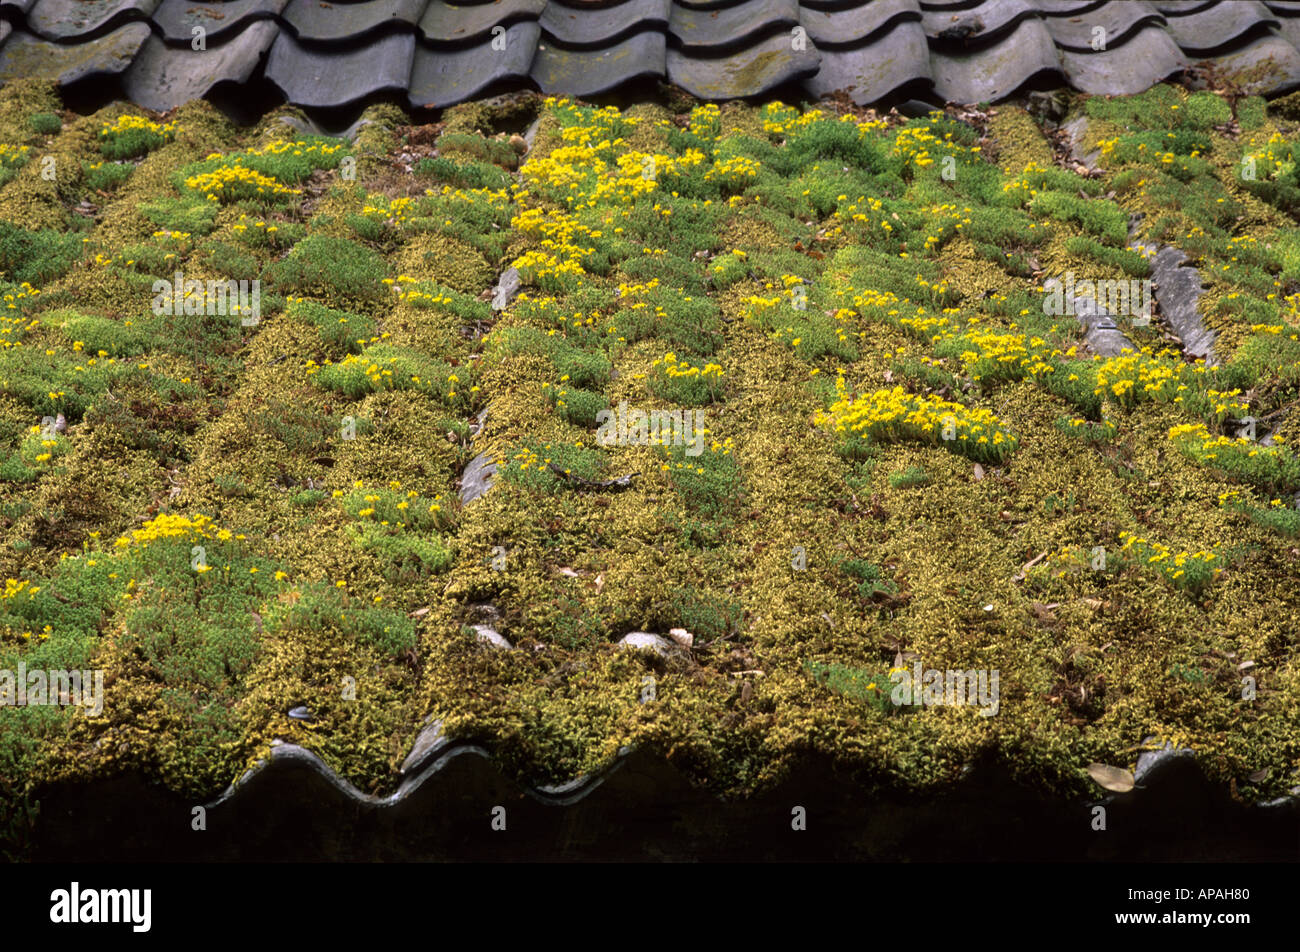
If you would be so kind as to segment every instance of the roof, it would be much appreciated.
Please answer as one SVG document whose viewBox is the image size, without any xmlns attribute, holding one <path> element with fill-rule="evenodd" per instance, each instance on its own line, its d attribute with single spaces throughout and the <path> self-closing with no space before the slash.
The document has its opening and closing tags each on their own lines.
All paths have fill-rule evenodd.
<svg viewBox="0 0 1300 952">
<path fill-rule="evenodd" d="M 1295 96 L 1269 102 L 1164 84 L 1135 97 L 1071 97 L 1059 128 L 1014 103 L 911 118 L 845 105 L 641 103 L 622 109 L 521 94 L 540 111 L 524 136 L 496 128 L 519 114 L 475 101 L 417 125 L 391 103 L 370 106 L 354 142 L 294 134 L 276 116 L 242 128 L 201 100 L 157 122 L 118 102 L 85 116 L 64 107 L 46 82 L 0 88 L 0 670 L 104 671 L 100 714 L 17 705 L 0 716 L 0 853 L 15 805 L 40 799 L 48 830 L 95 830 L 134 843 L 134 827 L 69 822 L 45 788 L 80 783 L 100 810 L 105 780 L 127 773 L 200 804 L 270 757 L 246 816 L 275 816 L 309 753 L 329 788 L 292 786 L 310 802 L 336 803 L 343 783 L 381 800 L 394 791 L 494 790 L 497 776 L 577 797 L 632 745 L 713 794 L 760 803 L 787 777 L 821 793 L 802 756 L 830 757 L 859 802 L 950 794 L 968 773 L 992 815 L 1027 789 L 1060 805 L 1146 780 L 1141 752 L 1191 750 L 1207 777 L 1249 803 L 1300 796 L 1296 618 L 1300 616 L 1300 195 Z M 472 745 L 491 752 L 492 765 L 467 757 L 435 779 L 437 762 Z M 1255 827 L 1254 844 L 1295 843 Z"/>
<path fill-rule="evenodd" d="M 1068 86 L 1092 94 L 1133 94 L 1197 63 L 1207 63 L 1239 76 L 1249 92 L 1271 94 L 1294 88 L 1300 75 L 1300 2 L 1089 2 L 1085 0 L 998 0 L 925 3 L 914 0 L 624 0 L 618 3 L 517 0 L 452 5 L 440 0 L 378 0 L 326 3 L 319 0 L 231 0 L 214 4 L 179 0 L 3 0 L 0 4 L 0 82 L 31 75 L 105 92 L 120 90 L 137 104 L 163 112 L 229 83 L 237 91 L 268 83 L 291 103 L 311 110 L 353 105 L 378 96 L 405 98 L 411 107 L 445 107 L 502 87 L 536 87 L 548 94 L 595 96 L 640 80 L 663 80 L 707 101 L 758 96 L 793 85 L 814 98 L 845 89 L 859 106 L 907 97 L 970 103 L 1000 100 L 1030 83 Z"/>
</svg>

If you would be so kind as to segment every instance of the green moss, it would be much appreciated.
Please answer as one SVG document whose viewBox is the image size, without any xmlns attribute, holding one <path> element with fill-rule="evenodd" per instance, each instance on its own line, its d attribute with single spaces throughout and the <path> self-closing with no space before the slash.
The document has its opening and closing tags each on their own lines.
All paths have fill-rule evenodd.
<svg viewBox="0 0 1300 952">
<path fill-rule="evenodd" d="M 81 258 L 83 250 L 82 236 L 76 233 L 66 234 L 52 229 L 32 230 L 0 221 L 0 273 L 14 282 L 25 282 L 43 285 L 63 275 Z"/>
<path fill-rule="evenodd" d="M 29 129 L 39 135 L 49 136 L 58 134 L 62 128 L 62 120 L 57 113 L 47 112 L 31 114 L 26 121 Z"/>
<path fill-rule="evenodd" d="M 869 789 L 942 790 L 980 750 L 1000 755 L 1011 780 L 1082 795 L 1087 761 L 1132 764 L 1134 746 L 1150 734 L 1196 747 L 1219 780 L 1272 765 L 1268 796 L 1294 786 L 1293 578 L 1290 502 L 1248 473 L 1177 453 L 1169 429 L 1194 421 L 1231 437 L 1239 399 L 1287 441 L 1298 438 L 1290 218 L 1239 181 L 1240 155 L 1266 152 L 1277 119 L 1238 99 L 1239 141 L 1222 98 L 1162 86 L 1143 97 L 1087 98 L 1091 136 L 1130 151 L 1088 179 L 1062 167 L 1030 114 L 1007 104 L 976 127 L 948 115 L 865 127 L 739 103 L 675 115 L 659 105 L 615 113 L 570 103 L 546 107 L 514 189 L 508 118 L 488 103 L 447 110 L 448 150 L 402 186 L 388 165 L 407 118 L 381 106 L 360 135 L 356 181 L 337 181 L 337 168 L 261 165 L 301 192 L 279 204 L 211 202 L 176 180 L 189 166 L 224 167 L 286 136 L 283 122 L 241 132 L 202 102 L 177 110 L 175 139 L 149 152 L 124 181 L 97 170 L 100 128 L 124 107 L 65 122 L 52 148 L 69 181 L 47 183 L 29 158 L 0 194 L 0 220 L 81 243 L 64 276 L 4 289 L 15 306 L 0 323 L 0 475 L 8 480 L 0 529 L 0 572 L 42 584 L 35 601 L 0 600 L 3 656 L 93 662 L 115 677 L 113 707 L 102 720 L 33 714 L 0 734 L 0 783 L 18 804 L 34 778 L 89 779 L 134 767 L 194 796 L 215 794 L 280 738 L 307 744 L 364 791 L 389 792 L 418 727 L 436 713 L 453 735 L 484 742 L 511 776 L 560 781 L 599 767 L 627 742 L 664 750 L 693 779 L 736 797 L 765 789 L 805 750 L 831 753 Z M 1189 252 L 1208 287 L 1201 304 L 1222 364 L 1207 372 L 1166 353 L 1124 365 L 1093 360 L 1074 318 L 1045 314 L 1037 281 L 1049 274 L 1143 275 L 1126 239 L 1132 212 L 1144 234 Z M 839 399 L 838 378 L 861 395 L 888 388 L 993 413 L 1017 439 L 1015 454 L 975 461 L 940 438 L 843 440 L 816 415 Z M 1000 669 L 1004 698 L 997 718 L 926 710 L 882 717 L 880 679 L 900 653 L 929 667 Z M 262 323 L 151 314 L 157 269 L 264 280 Z M 704 402 L 701 446 L 601 445 L 591 427 L 621 402 L 645 410 Z M 190 569 L 194 539 L 174 539 L 144 562 L 112 541 L 167 512 L 209 511 L 233 534 L 208 548 L 209 573 Z M 1179 553 L 1213 549 L 1227 570 L 1199 587 L 1122 547 L 1128 532 Z M 46 88 L 0 88 L 7 142 L 35 143 L 26 117 L 62 109 Z M 725 368 L 719 393 L 655 392 L 664 355 Z M 497 275 L 531 251 L 578 265 L 525 275 L 539 286 L 499 308 L 487 300 Z M 626 631 L 677 628 L 696 636 L 691 653 L 666 660 L 614 648 Z M 482 452 L 502 467 L 489 494 L 462 508 L 455 493 L 465 464 Z M 1227 653 L 1256 661 L 1274 691 L 1243 704 Z M 486 601 L 518 652 L 485 651 L 469 630 Z M 621 183 L 619 158 L 632 149 L 659 154 L 650 189 L 636 155 Z M 98 216 L 77 233 L 67 211 L 86 197 Z M 61 412 L 68 428 L 51 436 L 30 428 Z M 955 178 L 917 157 L 956 155 Z M 314 711 L 309 727 L 284 717 L 298 703 Z M 641 704 L 642 679 L 652 673 L 658 697 Z M 704 161 L 668 172 L 693 147 Z M 547 159 L 578 154 L 553 178 Z"/>
<path fill-rule="evenodd" d="M 388 271 L 386 261 L 375 252 L 346 239 L 320 235 L 311 235 L 294 246 L 288 257 L 267 269 L 267 280 L 284 291 L 321 296 L 332 303 L 345 304 L 350 301 L 372 304 L 382 299 L 387 290 L 382 282 Z"/>
<path fill-rule="evenodd" d="M 914 465 L 890 475 L 889 480 L 890 487 L 894 489 L 905 489 L 925 486 L 930 482 L 930 478 L 924 467 Z"/>
</svg>

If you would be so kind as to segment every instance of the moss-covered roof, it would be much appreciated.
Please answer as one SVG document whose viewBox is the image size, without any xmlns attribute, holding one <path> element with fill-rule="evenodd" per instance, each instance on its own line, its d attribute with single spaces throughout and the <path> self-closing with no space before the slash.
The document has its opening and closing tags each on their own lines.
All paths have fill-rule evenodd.
<svg viewBox="0 0 1300 952">
<path fill-rule="evenodd" d="M 640 104 L 621 110 L 533 98 L 453 108 L 434 126 L 413 126 L 393 107 L 374 107 L 355 142 L 292 136 L 278 114 L 239 130 L 201 101 L 159 118 L 119 104 L 85 117 L 64 110 L 50 86 L 18 82 L 0 89 L 0 261 L 8 317 L 0 318 L 0 670 L 102 669 L 104 706 L 98 715 L 55 705 L 6 708 L 0 718 L 0 783 L 16 804 L 49 783 L 137 770 L 184 796 L 212 797 L 282 740 L 307 747 L 364 792 L 391 790 L 421 728 L 436 718 L 447 736 L 483 743 L 509 776 L 552 784 L 598 768 L 628 744 L 656 751 L 709 791 L 736 797 L 768 788 L 805 752 L 832 756 L 868 789 L 944 789 L 977 757 L 1054 796 L 1095 792 L 1089 764 L 1131 769 L 1140 751 L 1168 743 L 1194 749 L 1208 775 L 1259 801 L 1300 785 L 1297 646 L 1300 440 L 1300 251 L 1292 105 L 1162 85 L 1138 98 L 1065 100 L 1079 162 L 1058 129 L 1013 104 L 909 120 L 831 106 Z M 1149 322 L 1137 303 L 1156 248 L 1181 248 L 1205 285 L 1195 311 L 1213 336 L 1213 361 L 1186 359 L 1156 287 Z M 916 669 L 996 674 L 996 697 L 955 705 L 893 703 L 896 681 Z M 1097 293 L 1128 349 L 1103 358 L 1084 334 L 1101 316 L 1054 312 L 1052 282 L 1062 303 Z M 487 492 L 463 503 L 462 474 L 473 459 L 490 464 Z M 683 422 L 658 446 L 635 416 L 661 410 Z M 618 644 L 631 632 L 655 633 L 654 651 Z"/>
</svg>

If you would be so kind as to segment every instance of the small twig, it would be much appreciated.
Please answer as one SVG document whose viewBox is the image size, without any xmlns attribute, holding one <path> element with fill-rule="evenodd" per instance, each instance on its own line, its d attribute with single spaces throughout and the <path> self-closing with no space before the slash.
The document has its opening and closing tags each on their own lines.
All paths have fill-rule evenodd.
<svg viewBox="0 0 1300 952">
<path fill-rule="evenodd" d="M 1255 418 L 1255 422 L 1257 423 L 1269 420 L 1286 412 L 1292 408 L 1300 404 L 1300 400 L 1296 400 L 1279 408 L 1272 412 L 1263 416 Z"/>
<path fill-rule="evenodd" d="M 610 480 L 600 481 L 594 481 L 565 471 L 554 463 L 547 463 L 549 470 L 558 477 L 583 488 L 602 490 L 619 491 L 631 487 L 631 481 L 640 473 L 633 473 Z"/>
</svg>

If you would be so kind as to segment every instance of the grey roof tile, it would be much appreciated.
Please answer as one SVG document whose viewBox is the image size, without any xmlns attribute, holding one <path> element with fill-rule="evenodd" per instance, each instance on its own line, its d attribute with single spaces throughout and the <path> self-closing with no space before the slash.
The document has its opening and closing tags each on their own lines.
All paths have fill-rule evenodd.
<svg viewBox="0 0 1300 952">
<path fill-rule="evenodd" d="M 245 24 L 246 28 L 222 44 L 210 44 L 205 51 L 197 52 L 188 47 L 170 47 L 157 37 L 149 37 L 123 78 L 124 90 L 132 102 L 159 112 L 164 112 L 205 95 L 220 82 L 247 82 L 281 29 L 276 22 L 262 20 Z"/>
<path fill-rule="evenodd" d="M 417 26 L 425 38 L 436 43 L 455 43 L 478 42 L 489 37 L 495 26 L 505 27 L 522 20 L 536 20 L 548 4 L 545 0 L 498 0 L 494 2 L 469 5 L 453 5 L 441 0 L 431 0 Z"/>
<path fill-rule="evenodd" d="M 1290 44 L 1300 50 L 1300 17 L 1281 17 L 1278 29 L 1279 34 Z"/>
<path fill-rule="evenodd" d="M 1035 7 L 1046 16 L 1072 16 L 1100 6 L 1103 0 L 1032 0 Z"/>
<path fill-rule="evenodd" d="M 549 0 L 540 18 L 541 27 L 550 37 L 571 48 L 588 47 L 604 45 L 634 30 L 651 28 L 665 30 L 669 21 L 671 0 L 629 0 L 607 8 L 585 9 Z"/>
<path fill-rule="evenodd" d="M 799 25 L 799 12 L 796 0 L 745 0 L 736 6 L 714 11 L 692 10 L 675 3 L 671 12 L 668 28 L 669 32 L 679 42 L 681 50 L 694 54 L 706 51 L 728 49 L 748 45 L 762 34 L 781 29 L 788 31 Z"/>
<path fill-rule="evenodd" d="M 1009 95 L 1036 75 L 1055 72 L 1083 92 L 1123 94 L 1139 91 L 1201 58 L 1235 69 L 1255 68 L 1251 89 L 1273 92 L 1294 87 L 1300 79 L 1300 0 L 1244 0 L 1238 3 L 1096 0 L 552 0 L 490 0 L 453 4 L 443 0 L 199 0 L 0 0 L 0 48 L 6 75 L 60 76 L 65 84 L 99 72 L 122 73 L 130 96 L 157 109 L 208 92 L 214 85 L 271 79 L 297 105 L 319 109 L 347 105 L 384 90 L 402 90 L 418 105 L 450 105 L 500 82 L 534 82 L 550 93 L 593 96 L 637 77 L 665 77 L 705 99 L 761 95 L 781 83 L 801 79 L 812 96 L 843 88 L 858 103 L 877 102 L 908 86 L 931 83 L 935 95 L 955 101 L 991 100 Z M 207 47 L 200 59 L 190 48 L 193 27 L 205 27 Z M 490 39 L 495 28 L 506 28 L 507 50 L 494 49 Z M 1095 27 L 1105 30 L 1106 50 L 1092 49 Z"/>
<path fill-rule="evenodd" d="M 243 29 L 250 21 L 278 16 L 289 0 L 227 0 L 223 2 L 194 3 L 189 0 L 162 0 L 151 19 L 161 30 L 167 43 L 190 45 L 193 35 L 192 31 L 195 26 L 204 28 L 208 42 L 218 41 Z"/>
<path fill-rule="evenodd" d="M 969 8 L 955 8 L 931 9 L 929 4 L 922 3 L 922 22 L 925 33 L 931 40 L 945 43 L 970 44 L 978 43 L 1006 31 L 1013 25 L 1031 17 L 1038 18 L 1038 10 L 1025 0 L 987 0 Z"/>
<path fill-rule="evenodd" d="M 406 92 L 415 44 L 414 33 L 389 35 L 357 49 L 323 52 L 304 48 L 282 29 L 271 49 L 264 74 L 283 92 L 290 103 L 298 106 L 324 108 L 346 105 L 383 90 L 399 89 Z"/>
<path fill-rule="evenodd" d="M 1153 5 L 1163 14 L 1167 16 L 1181 16 L 1190 14 L 1215 5 L 1216 0 L 1153 0 Z"/>
<path fill-rule="evenodd" d="M 1111 0 L 1092 10 L 1067 16 L 1053 16 L 1045 18 L 1044 22 L 1058 47 L 1083 52 L 1092 52 L 1096 27 L 1105 31 L 1101 35 L 1106 48 L 1118 47 L 1136 34 L 1141 27 L 1149 25 L 1163 26 L 1166 20 L 1151 4 L 1133 0 Z"/>
<path fill-rule="evenodd" d="M 1060 63 L 1056 49 L 1042 19 L 1023 19 L 1010 35 L 997 44 L 976 52 L 948 54 L 932 49 L 931 58 L 936 94 L 947 101 L 972 102 L 990 100 L 1009 95 L 1032 77 L 1045 71 L 1060 71 Z"/>
<path fill-rule="evenodd" d="M 159 0 L 39 0 L 27 13 L 27 27 L 30 32 L 49 39 L 63 40 L 94 35 L 134 20 L 139 21 L 147 19 L 158 5 Z"/>
<path fill-rule="evenodd" d="M 470 98 L 494 83 L 513 80 L 521 81 L 528 77 L 541 34 L 540 28 L 535 21 L 523 21 L 507 27 L 500 39 L 504 41 L 504 49 L 493 49 L 493 38 L 489 37 L 480 45 L 456 51 L 433 50 L 417 45 L 415 52 L 410 85 L 410 100 L 413 105 L 440 108 Z"/>
<path fill-rule="evenodd" d="M 21 78 L 44 78 L 66 85 L 97 75 L 116 75 L 124 71 L 151 32 L 146 23 L 130 23 L 96 39 L 73 45 L 53 44 L 24 32 L 15 31 L 0 49 L 0 82 Z"/>
<path fill-rule="evenodd" d="M 1122 46 L 1101 52 L 1079 53 L 1064 51 L 1060 53 L 1063 69 L 1072 86 L 1088 94 L 1123 95 L 1136 93 L 1148 88 L 1187 66 L 1188 60 L 1165 30 L 1155 26 L 1142 29 Z"/>
<path fill-rule="evenodd" d="M 1280 35 L 1270 35 L 1261 38 L 1234 52 L 1212 57 L 1211 61 L 1229 75 L 1237 74 L 1244 90 L 1251 94 L 1271 95 L 1295 88 L 1300 84 L 1300 52 Z"/>
<path fill-rule="evenodd" d="M 1252 0 L 1242 2 L 1220 3 L 1206 9 L 1179 16 L 1168 17 L 1168 29 L 1175 42 L 1189 55 L 1205 54 L 1224 47 L 1251 31 L 1260 31 L 1268 27 L 1279 26 L 1278 22 L 1263 5 Z"/>
<path fill-rule="evenodd" d="M 761 41 L 739 55 L 710 58 L 695 57 L 674 49 L 668 50 L 667 63 L 669 81 L 696 96 L 707 99 L 725 99 L 760 95 L 785 82 L 807 78 L 818 71 L 821 56 L 810 43 L 804 50 L 792 50 L 791 36 L 779 34 Z"/>
<path fill-rule="evenodd" d="M 634 78 L 663 76 L 665 72 L 665 33 L 647 29 L 602 50 L 588 51 L 563 50 L 544 40 L 539 46 L 529 74 L 543 92 L 582 96 L 607 92 Z"/>
<path fill-rule="evenodd" d="M 717 10 L 735 6 L 745 1 L 743 0 L 674 0 L 675 3 L 685 8 L 699 10 Z"/>
<path fill-rule="evenodd" d="M 856 104 L 863 105 L 880 100 L 911 83 L 930 82 L 931 74 L 928 44 L 919 21 L 901 23 L 872 43 L 850 50 L 835 50 L 821 49 L 821 69 L 803 84 L 811 94 L 818 97 L 837 91 L 846 91 Z"/>
<path fill-rule="evenodd" d="M 385 29 L 412 29 L 426 6 L 428 0 L 369 0 L 357 3 L 331 3 L 326 0 L 290 0 L 282 15 L 285 22 L 302 42 L 332 42 L 351 41 Z"/>
<path fill-rule="evenodd" d="M 921 22 L 920 4 L 913 0 L 875 0 L 867 3 L 835 10 L 813 8 L 802 2 L 799 14 L 800 21 L 819 48 L 857 44 L 865 40 L 874 41 L 877 33 L 890 33 L 903 23 Z"/>
</svg>

